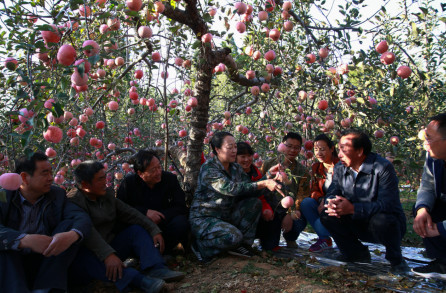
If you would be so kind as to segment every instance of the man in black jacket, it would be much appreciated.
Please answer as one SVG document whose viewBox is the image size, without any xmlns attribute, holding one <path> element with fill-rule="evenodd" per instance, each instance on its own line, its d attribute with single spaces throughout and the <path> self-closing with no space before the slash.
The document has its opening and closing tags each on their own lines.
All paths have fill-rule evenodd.
<svg viewBox="0 0 446 293">
<path fill-rule="evenodd" d="M 148 150 L 140 150 L 130 161 L 136 173 L 126 176 L 121 184 L 116 196 L 126 203 L 135 208 L 145 215 L 161 228 L 165 242 L 165 250 L 168 254 L 180 242 L 184 245 L 190 229 L 187 214 L 188 212 L 185 201 L 185 195 L 175 175 L 163 171 L 159 159 L 154 151 Z"/>
<path fill-rule="evenodd" d="M 0 202 L 0 292 L 57 292 L 66 290 L 67 276 L 67 270 L 78 249 L 78 242 L 90 232 L 91 224 L 88 215 L 81 209 L 67 200 L 64 190 L 53 185 L 52 167 L 46 155 L 39 153 L 34 153 L 29 159 L 23 158 L 16 163 L 16 171 L 22 178 L 22 183 L 19 190 L 6 190 L 6 202 Z"/>
<path fill-rule="evenodd" d="M 401 242 L 406 230 L 406 219 L 400 202 L 398 184 L 398 180 L 393 165 L 387 160 L 372 152 L 372 145 L 368 135 L 358 129 L 348 129 L 342 133 L 339 143 L 339 157 L 340 161 L 334 168 L 332 182 L 326 193 L 326 210 L 321 215 L 321 221 L 324 226 L 331 234 L 342 254 L 341 261 L 354 262 L 370 262 L 371 257 L 367 246 L 363 244 L 360 240 L 384 245 L 386 249 L 386 258 L 391 264 L 390 271 L 395 274 L 403 274 L 409 270 L 401 252 Z"/>
</svg>

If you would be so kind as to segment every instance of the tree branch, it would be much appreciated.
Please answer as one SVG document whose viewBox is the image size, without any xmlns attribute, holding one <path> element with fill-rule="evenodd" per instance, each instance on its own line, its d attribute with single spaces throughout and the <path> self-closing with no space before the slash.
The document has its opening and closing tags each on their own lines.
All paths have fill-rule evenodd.
<svg viewBox="0 0 446 293">
<path fill-rule="evenodd" d="M 136 60 L 132 63 L 116 78 L 114 82 L 112 82 L 108 88 L 95 102 L 92 107 L 93 110 L 99 103 L 108 93 L 108 91 L 113 89 L 115 86 L 118 80 L 121 80 L 136 64 L 143 60 L 152 52 L 151 48 L 145 52 Z"/>
</svg>

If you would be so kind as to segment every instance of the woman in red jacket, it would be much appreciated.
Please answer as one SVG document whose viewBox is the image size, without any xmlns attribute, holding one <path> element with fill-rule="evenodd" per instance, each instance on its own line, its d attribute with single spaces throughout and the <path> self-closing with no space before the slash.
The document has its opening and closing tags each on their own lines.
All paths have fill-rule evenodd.
<svg viewBox="0 0 446 293">
<path fill-rule="evenodd" d="M 303 215 L 311 225 L 317 234 L 319 238 L 316 243 L 312 244 L 309 249 L 310 252 L 319 252 L 331 247 L 332 245 L 332 241 L 329 233 L 320 221 L 320 213 L 322 212 L 324 205 L 324 195 L 331 183 L 332 179 L 332 174 L 335 164 L 339 162 L 333 143 L 324 133 L 316 137 L 314 141 L 314 153 L 318 161 L 312 165 L 312 175 L 311 196 L 303 200 L 301 204 L 301 211 Z"/>
<path fill-rule="evenodd" d="M 253 157 L 254 151 L 248 143 L 244 142 L 237 142 L 237 156 L 236 161 L 250 177 L 252 182 L 260 180 L 263 176 L 261 172 L 253 163 Z M 272 209 L 269 203 L 265 199 L 264 195 L 260 195 L 259 198 L 262 202 L 262 219 L 266 221 L 270 221 L 274 218 L 274 214 Z"/>
</svg>

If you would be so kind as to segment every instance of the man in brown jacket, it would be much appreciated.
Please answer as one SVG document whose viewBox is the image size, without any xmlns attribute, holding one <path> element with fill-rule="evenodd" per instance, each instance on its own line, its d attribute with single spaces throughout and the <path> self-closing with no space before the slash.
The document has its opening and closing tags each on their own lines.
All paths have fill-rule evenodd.
<svg viewBox="0 0 446 293">
<path fill-rule="evenodd" d="M 164 281 L 177 281 L 184 277 L 183 273 L 169 270 L 166 266 L 160 253 L 164 248 L 164 241 L 158 226 L 138 211 L 116 198 L 113 191 L 106 188 L 106 176 L 103 164 L 96 161 L 87 161 L 80 164 L 74 171 L 74 175 L 78 188 L 71 191 L 68 195 L 71 201 L 79 206 L 87 212 L 92 220 L 93 226 L 89 235 L 85 240 L 86 249 L 82 249 L 72 266 L 72 273 L 73 279 L 77 284 L 94 279 L 114 282 L 117 288 L 122 291 L 131 286 L 139 288 L 146 292 L 158 292 L 164 287 Z M 131 255 L 136 255 L 140 260 L 140 266 L 141 272 L 133 268 L 125 268 L 122 261 Z"/>
</svg>

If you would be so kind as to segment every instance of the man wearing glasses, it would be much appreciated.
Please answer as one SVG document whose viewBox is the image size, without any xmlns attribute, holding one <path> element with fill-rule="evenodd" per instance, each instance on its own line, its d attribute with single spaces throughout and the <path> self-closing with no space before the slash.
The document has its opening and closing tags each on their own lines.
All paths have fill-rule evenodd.
<svg viewBox="0 0 446 293">
<path fill-rule="evenodd" d="M 425 139 L 424 144 L 425 148 L 428 153 L 424 166 L 421 183 L 417 195 L 417 200 L 414 209 L 415 217 L 413 227 L 415 232 L 422 237 L 426 250 L 428 256 L 435 260 L 425 266 L 413 268 L 413 272 L 424 277 L 436 277 L 446 279 L 446 174 L 445 170 L 446 150 L 446 112 L 430 118 L 431 121 L 425 129 Z"/>
<path fill-rule="evenodd" d="M 293 248 L 297 248 L 296 241 L 300 233 L 306 227 L 306 220 L 301 215 L 299 206 L 301 201 L 310 194 L 310 190 L 309 186 L 310 176 L 307 170 L 304 166 L 297 162 L 297 158 L 300 152 L 302 144 L 302 138 L 298 133 L 290 132 L 283 137 L 282 142 L 286 147 L 284 153 L 276 158 L 265 161 L 262 167 L 262 173 L 267 174 L 267 178 L 272 176 L 266 171 L 275 165 L 280 164 L 283 170 L 289 170 L 290 176 L 290 183 L 283 188 L 284 193 L 293 197 L 296 201 L 296 207 L 295 212 L 291 213 L 280 205 L 281 195 L 276 192 L 266 193 L 265 197 L 270 205 L 274 210 L 274 217 L 272 221 L 259 220 L 257 235 L 260 239 L 262 249 L 277 251 L 280 238 L 281 229 L 288 247 Z"/>
</svg>

